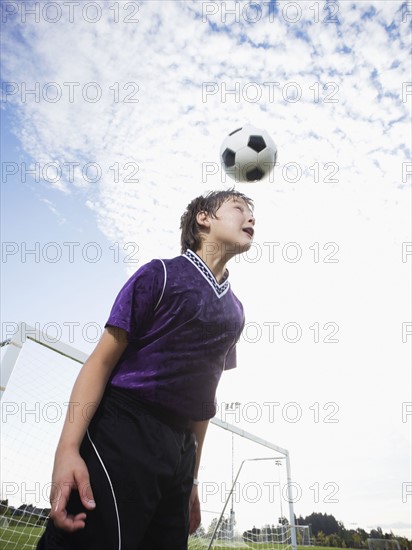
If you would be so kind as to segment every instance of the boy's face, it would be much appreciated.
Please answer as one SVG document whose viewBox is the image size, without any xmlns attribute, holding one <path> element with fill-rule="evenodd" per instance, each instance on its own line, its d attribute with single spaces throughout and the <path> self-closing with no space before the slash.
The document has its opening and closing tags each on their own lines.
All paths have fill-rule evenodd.
<svg viewBox="0 0 412 550">
<path fill-rule="evenodd" d="M 225 245 L 228 251 L 232 251 L 236 250 L 236 253 L 241 253 L 247 251 L 250 247 L 253 240 L 255 220 L 252 212 L 246 203 L 241 199 L 235 197 L 225 200 L 217 211 L 215 218 L 208 215 L 209 227 L 210 229 L 207 241 L 216 243 L 219 245 Z"/>
</svg>

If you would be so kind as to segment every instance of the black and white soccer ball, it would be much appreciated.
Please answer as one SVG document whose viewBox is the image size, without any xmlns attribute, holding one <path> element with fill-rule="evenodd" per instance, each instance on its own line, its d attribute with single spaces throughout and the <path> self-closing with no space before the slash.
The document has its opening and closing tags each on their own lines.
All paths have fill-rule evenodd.
<svg viewBox="0 0 412 550">
<path fill-rule="evenodd" d="M 249 125 L 246 125 L 241 128 L 236 129 L 225 138 L 220 149 L 220 156 L 223 168 L 227 174 L 238 182 L 247 182 L 258 181 L 268 176 L 275 166 L 277 155 L 277 148 L 274 142 L 267 132 Z"/>
</svg>

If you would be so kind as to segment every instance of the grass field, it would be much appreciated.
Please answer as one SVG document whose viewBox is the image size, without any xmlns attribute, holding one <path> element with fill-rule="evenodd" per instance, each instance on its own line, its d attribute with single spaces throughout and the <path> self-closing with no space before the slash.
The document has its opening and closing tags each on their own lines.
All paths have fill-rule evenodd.
<svg viewBox="0 0 412 550">
<path fill-rule="evenodd" d="M 33 550 L 35 547 L 38 539 L 43 531 L 43 527 L 16 527 L 0 528 L 0 546 L 1 550 Z"/>
<path fill-rule="evenodd" d="M 43 531 L 43 527 L 13 527 L 11 528 L 0 528 L 0 546 L 1 550 L 33 550 L 36 546 L 37 541 Z M 227 545 L 214 545 L 212 550 L 228 550 L 229 547 L 232 550 L 245 550 L 245 546 L 235 547 Z M 250 543 L 248 547 L 257 550 L 267 548 L 267 546 L 257 543 Z M 311 546 L 309 550 L 340 550 L 336 548 Z M 194 539 L 189 542 L 189 550 L 200 548 Z M 308 547 L 298 546 L 298 550 L 308 550 Z M 276 550 L 282 550 L 282 546 L 273 545 Z"/>
</svg>

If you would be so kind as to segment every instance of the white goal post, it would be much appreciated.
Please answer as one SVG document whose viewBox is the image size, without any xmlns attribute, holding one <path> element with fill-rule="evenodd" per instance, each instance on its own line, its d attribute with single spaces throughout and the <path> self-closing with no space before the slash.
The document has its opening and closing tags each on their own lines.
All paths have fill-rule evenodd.
<svg viewBox="0 0 412 550">
<path fill-rule="evenodd" d="M 213 542 L 223 517 L 228 504 L 231 497 L 244 464 L 248 461 L 279 460 L 279 458 L 285 458 L 287 477 L 287 483 L 290 485 L 292 481 L 291 477 L 289 452 L 286 450 L 270 442 L 258 437 L 253 434 L 221 420 L 217 418 L 213 418 L 211 422 L 219 427 L 229 431 L 233 434 L 237 434 L 241 437 L 248 439 L 261 446 L 272 450 L 281 455 L 280 457 L 278 456 L 257 458 L 249 458 L 242 461 L 229 493 L 212 537 L 208 550 L 212 547 Z M 294 514 L 293 499 L 289 499 L 289 517 L 290 533 L 292 550 L 296 550 L 297 548 L 296 531 L 294 523 Z"/>
<path fill-rule="evenodd" d="M 78 372 L 88 355 L 69 345 L 51 338 L 39 329 L 22 322 L 11 338 L 2 343 L 1 388 L 2 436 L 2 479 L 0 499 L 0 546 L 13 550 L 35 548 L 50 509 L 48 500 L 54 452 L 65 416 L 72 386 Z M 211 420 L 203 451 L 199 491 L 201 503 L 202 523 L 197 532 L 189 538 L 189 550 L 220 548 L 259 548 L 263 550 L 297 550 L 297 539 L 302 539 L 302 527 L 294 525 L 294 501 L 288 488 L 292 485 L 289 451 L 216 417 Z"/>
</svg>

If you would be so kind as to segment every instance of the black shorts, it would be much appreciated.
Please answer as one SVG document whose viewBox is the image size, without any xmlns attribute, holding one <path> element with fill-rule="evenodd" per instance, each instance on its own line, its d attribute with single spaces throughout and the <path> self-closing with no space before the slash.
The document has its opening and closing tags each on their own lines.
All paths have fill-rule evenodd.
<svg viewBox="0 0 412 550">
<path fill-rule="evenodd" d="M 175 416 L 141 404 L 127 391 L 108 388 L 91 422 L 79 452 L 88 466 L 91 486 L 97 507 L 92 511 L 86 510 L 80 501 L 78 491 L 72 491 L 67 508 L 69 514 L 87 512 L 86 527 L 72 534 L 56 528 L 50 517 L 36 549 L 42 550 L 187 550 L 189 518 L 189 499 L 192 488 L 196 449 L 195 436 L 187 427 L 187 422 Z"/>
</svg>

